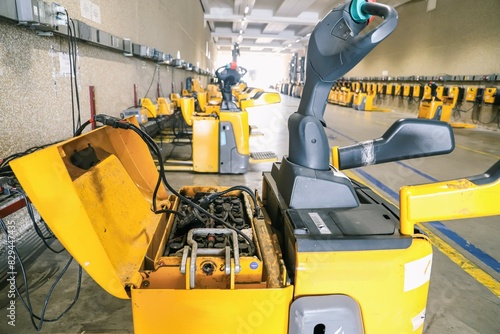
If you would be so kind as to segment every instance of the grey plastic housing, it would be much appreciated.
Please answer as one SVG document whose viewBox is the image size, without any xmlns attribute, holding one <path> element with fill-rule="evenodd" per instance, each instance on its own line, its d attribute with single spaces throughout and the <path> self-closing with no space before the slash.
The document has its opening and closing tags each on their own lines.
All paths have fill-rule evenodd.
<svg viewBox="0 0 500 334">
<path fill-rule="evenodd" d="M 307 51 L 306 68 L 306 79 L 298 111 L 289 118 L 288 126 L 290 135 L 289 142 L 289 159 L 294 163 L 313 169 L 328 170 L 329 166 L 329 143 L 323 128 L 325 123 L 323 117 L 328 95 L 333 83 L 345 74 L 363 59 L 366 55 L 395 29 L 398 19 L 397 12 L 391 7 L 377 3 L 366 3 L 363 7 L 369 14 L 384 17 L 384 21 L 375 29 L 364 35 L 358 34 L 367 26 L 367 22 L 358 23 L 353 20 L 349 11 L 351 1 L 334 8 L 315 28 L 311 35 Z"/>
<path fill-rule="evenodd" d="M 340 170 L 401 160 L 445 154 L 452 152 L 455 146 L 453 131 L 450 125 L 446 122 L 424 119 L 401 119 L 397 121 L 379 138 L 362 142 L 352 145 L 338 148 L 338 155 L 339 166 Z"/>
<path fill-rule="evenodd" d="M 231 122 L 220 122 L 219 129 L 220 127 L 219 148 L 219 174 L 245 174 L 249 165 L 249 156 L 240 154 L 237 149 L 234 130 Z"/>
<path fill-rule="evenodd" d="M 364 331 L 360 307 L 357 302 L 351 297 L 344 295 L 328 295 L 324 296 L 307 296 L 296 299 L 292 304 L 290 309 L 289 326 L 288 334 L 317 333 L 323 333 L 332 334 L 336 333 L 351 334 L 363 334 Z"/>
<path fill-rule="evenodd" d="M 384 21 L 373 30 L 363 35 L 358 34 L 367 26 L 368 22 L 356 23 L 349 12 L 351 0 L 332 10 L 315 28 L 311 35 L 308 47 L 306 63 L 306 79 L 298 111 L 290 116 L 288 123 L 289 135 L 289 157 L 283 159 L 280 169 L 273 176 L 277 181 L 277 187 L 287 204 L 293 208 L 356 207 L 360 204 L 348 179 L 338 177 L 330 167 L 330 149 L 328 139 L 325 133 L 323 116 L 329 92 L 334 82 L 350 70 L 395 29 L 398 20 L 397 13 L 392 7 L 376 3 L 364 3 L 363 10 L 372 15 L 383 17 Z"/>
<path fill-rule="evenodd" d="M 293 163 L 284 157 L 281 164 L 275 163 L 271 172 L 273 177 L 276 181 L 280 193 L 289 207 L 295 209 L 332 208 L 351 208 L 359 206 L 359 201 L 351 182 L 347 177 L 333 169 L 326 171 L 308 169 Z"/>
</svg>

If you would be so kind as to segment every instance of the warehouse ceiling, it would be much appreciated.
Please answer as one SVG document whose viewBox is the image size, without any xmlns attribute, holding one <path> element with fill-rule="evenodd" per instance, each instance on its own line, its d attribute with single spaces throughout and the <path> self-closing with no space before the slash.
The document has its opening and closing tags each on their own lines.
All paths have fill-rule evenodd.
<svg viewBox="0 0 500 334">
<path fill-rule="evenodd" d="M 200 0 L 204 10 L 204 17 L 211 30 L 211 35 L 218 49 L 222 51 L 230 51 L 235 43 L 239 43 L 241 51 L 268 52 L 296 52 L 305 48 L 310 33 L 318 22 L 333 8 L 344 1 L 340 0 Z M 384 3 L 395 7 L 412 0 L 384 0 Z"/>
</svg>

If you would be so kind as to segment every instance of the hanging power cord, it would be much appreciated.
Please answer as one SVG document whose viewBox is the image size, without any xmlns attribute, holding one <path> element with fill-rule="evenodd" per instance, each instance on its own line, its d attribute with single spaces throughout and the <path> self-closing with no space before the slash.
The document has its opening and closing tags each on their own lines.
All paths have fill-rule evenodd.
<svg viewBox="0 0 500 334">
<path fill-rule="evenodd" d="M 77 74 L 77 51 L 76 28 L 74 22 L 70 17 L 67 11 L 65 10 L 67 21 L 68 32 L 67 37 L 68 49 L 68 53 L 70 72 L 70 81 L 71 99 L 72 119 L 73 127 L 72 129 L 74 136 L 76 131 L 81 125 L 81 114 L 79 94 Z M 75 112 L 75 101 L 76 103 L 76 115 Z"/>
<path fill-rule="evenodd" d="M 20 157 L 24 156 L 51 145 L 58 143 L 60 141 L 57 141 L 52 143 L 46 144 L 40 146 L 36 146 L 29 148 L 26 150 L 22 152 L 15 153 L 5 158 L 0 160 L 0 176 L 12 177 L 14 175 L 11 168 L 10 167 L 9 163 L 13 160 Z"/>
<path fill-rule="evenodd" d="M 149 86 L 147 92 L 146 90 L 146 95 L 145 93 L 144 97 L 148 97 L 147 96 L 151 88 L 155 78 L 158 72 L 158 77 L 159 75 L 159 69 L 160 65 L 158 64 L 156 64 L 155 70 Z"/>
<path fill-rule="evenodd" d="M 21 302 L 28 312 L 32 323 L 37 332 L 41 330 L 44 322 L 54 322 L 60 319 L 74 306 L 78 299 L 81 287 L 82 268 L 79 266 L 79 274 L 77 287 L 75 297 L 68 307 L 57 317 L 50 319 L 44 317 L 51 297 L 57 285 L 67 270 L 72 261 L 73 257 L 70 257 L 67 263 L 52 285 L 44 300 L 42 310 L 40 315 L 35 314 L 31 303 L 29 285 L 24 264 L 20 255 L 14 244 L 11 249 L 12 249 L 20 266 L 23 279 L 25 296 L 24 298 L 16 282 L 15 286 L 15 290 Z M 46 247 L 53 253 L 60 253 L 64 251 L 64 248 L 57 250 L 52 247 L 48 242 L 56 239 L 55 235 L 51 232 L 49 228 L 43 220 L 40 221 L 45 231 L 44 233 L 36 220 L 33 207 L 25 193 L 16 186 L 17 182 L 14 178 L 14 175 L 9 164 L 12 160 L 32 153 L 38 150 L 57 143 L 56 142 L 38 146 L 32 147 L 22 152 L 13 154 L 3 159 L 0 164 L 0 176 L 10 177 L 8 185 L 4 186 L 11 193 L 21 196 L 25 202 L 27 211 L 36 233 Z M 2 219 L 0 219 L 0 226 L 6 237 L 7 243 L 11 240 L 7 227 Z M 10 271 L 16 271 L 12 267 Z"/>
<path fill-rule="evenodd" d="M 53 249 L 47 242 L 49 240 L 56 239 L 55 235 L 53 234 L 45 223 L 45 221 L 41 220 L 45 228 L 49 234 L 48 236 L 44 235 L 44 234 L 38 225 L 36 220 L 32 205 L 25 193 L 19 189 L 13 188 L 13 193 L 19 194 L 24 199 L 27 211 L 30 218 L 32 222 L 34 229 L 36 233 L 42 241 L 47 248 L 54 253 L 60 253 L 65 250 L 64 246 L 62 249 L 58 250 Z"/>
<path fill-rule="evenodd" d="M 66 272 L 72 262 L 73 257 L 69 258 L 67 263 L 59 274 L 50 288 L 44 300 L 41 313 L 40 315 L 36 315 L 33 310 L 33 306 L 31 302 L 30 295 L 29 285 L 24 264 L 16 246 L 12 243 L 12 245 L 9 244 L 11 239 L 8 229 L 3 220 L 0 217 L 0 227 L 5 234 L 8 246 L 14 253 L 19 264 L 23 279 L 25 296 L 24 297 L 18 286 L 16 280 L 15 286 L 15 290 L 21 302 L 29 314 L 32 324 L 37 331 L 41 331 L 44 322 L 55 322 L 62 318 L 77 302 L 81 290 L 82 270 L 81 266 L 79 266 L 79 271 L 76 291 L 73 300 L 67 308 L 60 314 L 57 317 L 49 319 L 44 317 L 51 297 L 56 287 Z M 47 246 L 44 237 L 39 235 Z M 15 271 L 14 267 L 10 267 L 10 271 Z"/>
<path fill-rule="evenodd" d="M 189 145 L 191 146 L 192 142 L 192 136 L 188 133 L 186 125 L 180 113 L 176 112 L 174 115 L 174 120 L 172 123 L 171 128 L 174 138 L 170 144 L 172 145 L 172 148 L 168 154 L 166 154 L 162 161 L 165 162 L 171 158 L 174 151 L 177 147 Z M 185 159 L 179 159 L 177 160 L 188 161 L 192 159 L 192 148 L 189 157 Z M 184 138 L 188 138 L 188 142 L 181 142 L 179 141 Z M 176 129 L 180 129 L 179 133 Z"/>
<path fill-rule="evenodd" d="M 211 218 L 215 221 L 233 230 L 245 239 L 248 243 L 252 253 L 255 253 L 255 246 L 251 238 L 241 231 L 218 217 L 212 214 L 200 205 L 195 203 L 178 192 L 169 184 L 165 174 L 164 164 L 161 155 L 161 150 L 153 139 L 145 132 L 133 124 L 124 121 L 114 117 L 100 114 L 94 117 L 95 121 L 114 128 L 129 129 L 133 131 L 145 142 L 148 147 L 158 159 L 159 165 L 159 173 L 152 197 L 152 211 L 156 213 L 165 213 L 181 214 L 177 211 L 163 208 L 158 209 L 157 204 L 157 196 L 161 183 L 174 195 L 178 197 L 183 202 L 199 212 Z M 259 216 L 260 214 L 259 208 L 255 196 L 249 188 L 242 186 L 237 186 L 230 188 L 230 189 L 243 191 L 249 193 L 252 199 L 254 206 L 254 216 Z M 233 191 L 228 189 L 227 191 Z"/>
</svg>

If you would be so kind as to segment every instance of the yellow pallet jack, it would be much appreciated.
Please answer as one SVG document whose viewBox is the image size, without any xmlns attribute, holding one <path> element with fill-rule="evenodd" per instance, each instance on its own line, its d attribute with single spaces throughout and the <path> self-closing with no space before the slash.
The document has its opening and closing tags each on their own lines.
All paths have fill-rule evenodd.
<svg viewBox="0 0 500 334">
<path fill-rule="evenodd" d="M 459 89 L 455 86 L 451 87 L 447 96 L 443 96 L 444 86 L 439 86 L 433 82 L 424 87 L 424 92 L 422 100 L 419 107 L 418 118 L 431 119 L 439 120 L 450 123 L 453 128 L 475 128 L 475 124 L 461 123 L 450 122 L 453 109 L 457 103 Z"/>
<path fill-rule="evenodd" d="M 158 174 L 149 151 L 161 156 L 159 148 L 138 126 L 133 117 L 128 122 L 100 114 L 94 119 L 106 126 L 13 161 L 11 166 L 26 192 L 53 232 L 78 262 L 105 291 L 119 298 L 131 299 L 135 333 L 363 333 L 422 333 L 432 258 L 432 247 L 426 236 L 414 226 L 414 222 L 436 216 L 442 219 L 486 214 L 498 214 L 498 206 L 487 200 L 475 208 L 475 202 L 460 201 L 466 210 L 437 215 L 452 205 L 430 208 L 425 204 L 437 197 L 445 202 L 447 196 L 460 196 L 462 192 L 497 198 L 500 187 L 500 164 L 493 166 L 490 179 L 470 178 L 466 185 L 462 181 L 406 188 L 401 192 L 402 205 L 399 212 L 365 186 L 350 180 L 338 170 L 330 167 L 328 141 L 321 122 L 326 100 L 332 83 L 351 69 L 396 28 L 397 14 L 392 7 L 362 0 L 347 2 L 335 8 L 320 22 L 311 35 L 308 51 L 308 73 L 299 110 L 289 118 L 290 154 L 264 175 L 262 198 L 241 185 L 229 188 L 187 186 L 176 192 L 169 184 L 162 165 Z M 418 152 L 420 156 L 439 154 L 454 148 L 449 124 L 415 119 L 396 123 L 388 132 L 386 141 L 374 140 L 371 149 L 362 142 L 355 152 L 373 153 L 368 162 L 407 158 Z M 427 136 L 429 126 L 444 135 L 442 142 L 420 147 L 411 142 Z M 364 35 L 357 35 L 368 25 L 370 14 L 384 17 L 383 23 Z M 338 149 L 340 166 L 350 159 L 351 150 Z M 363 166 L 367 160 L 362 154 L 360 159 L 352 158 L 351 165 Z M 350 52 L 349 62 L 342 62 L 337 52 Z M 331 34 L 333 27 L 341 23 L 343 28 L 333 29 L 342 39 Z"/>
<path fill-rule="evenodd" d="M 352 107 L 354 96 L 360 89 L 360 83 L 358 82 L 350 83 L 348 82 L 345 86 L 341 88 L 337 103 L 339 105 L 348 107 Z"/>
<path fill-rule="evenodd" d="M 327 102 L 332 104 L 336 104 L 338 100 L 338 95 L 340 90 L 340 86 L 339 82 L 336 82 L 332 87 L 329 93 L 327 100 Z"/>
<path fill-rule="evenodd" d="M 389 112 L 392 110 L 388 108 L 381 108 L 374 105 L 374 100 L 377 95 L 377 84 L 373 83 L 367 85 L 367 91 L 362 91 L 355 96 L 353 104 L 353 109 L 363 111 L 385 112 Z"/>
<path fill-rule="evenodd" d="M 169 99 L 162 97 L 157 97 L 157 103 L 153 103 L 150 98 L 142 98 L 140 101 L 142 109 L 145 109 L 148 116 L 148 118 L 156 118 L 159 116 L 167 116 L 172 115 L 175 109 L 175 103 L 172 103 Z"/>
<path fill-rule="evenodd" d="M 177 98 L 177 102 L 184 120 L 188 126 L 192 127 L 191 132 L 191 160 L 169 159 L 165 161 L 167 170 L 174 171 L 190 171 L 208 173 L 233 174 L 245 174 L 250 163 L 257 163 L 277 161 L 277 156 L 272 152 L 250 152 L 249 145 L 250 129 L 246 107 L 240 109 L 233 100 L 232 88 L 246 72 L 245 68 L 235 66 L 234 68 L 223 66 L 215 72 L 222 84 L 223 90 L 222 104 L 217 106 L 204 105 L 201 114 L 195 111 L 194 97 Z M 242 100 L 241 104 L 245 106 L 247 100 Z"/>
</svg>

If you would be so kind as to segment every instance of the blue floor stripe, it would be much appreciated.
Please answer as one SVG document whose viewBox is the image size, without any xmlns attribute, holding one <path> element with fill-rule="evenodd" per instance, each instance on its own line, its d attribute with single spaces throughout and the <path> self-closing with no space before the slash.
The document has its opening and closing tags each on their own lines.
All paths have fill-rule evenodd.
<svg viewBox="0 0 500 334">
<path fill-rule="evenodd" d="M 405 163 L 398 161 L 397 161 L 394 163 L 401 165 L 419 175 L 431 181 L 435 182 L 439 181 L 439 180 L 419 170 L 418 170 L 411 166 Z"/>
<path fill-rule="evenodd" d="M 355 168 L 355 172 L 363 177 L 373 184 L 386 193 L 396 201 L 396 203 L 399 203 L 399 194 L 393 190 L 371 175 L 359 168 Z"/>
<path fill-rule="evenodd" d="M 461 247 L 466 250 L 486 265 L 491 268 L 497 272 L 500 272 L 500 262 L 465 239 L 442 223 L 437 221 L 428 223 L 435 228 L 454 242 Z M 371 175 L 364 171 L 356 167 L 355 172 L 360 175 L 393 198 L 397 202 L 399 202 L 399 194 L 394 191 L 388 187 L 383 183 Z"/>
<path fill-rule="evenodd" d="M 500 272 L 500 262 L 495 259 L 463 238 L 455 232 L 447 227 L 447 226 L 440 222 L 432 222 L 428 223 L 435 228 L 466 250 L 472 254 L 484 263 L 497 272 Z"/>
<path fill-rule="evenodd" d="M 429 224 L 446 236 L 451 240 L 474 256 L 486 265 L 495 271 L 500 273 L 500 262 L 488 254 L 472 244 L 442 223 L 440 222 L 430 222 Z M 399 203 L 399 194 L 371 175 L 359 168 L 355 168 L 355 172 L 363 177 L 377 187 L 386 193 L 396 201 L 396 203 Z M 395 162 L 409 169 L 421 176 L 433 182 L 439 181 L 431 176 L 416 169 L 402 162 Z M 337 134 L 354 142 L 358 142 L 354 139 L 349 137 L 334 129 L 328 128 L 328 129 Z"/>
</svg>

